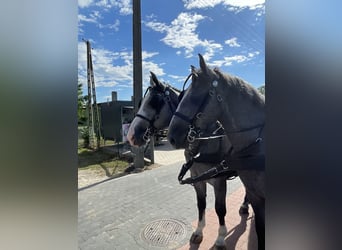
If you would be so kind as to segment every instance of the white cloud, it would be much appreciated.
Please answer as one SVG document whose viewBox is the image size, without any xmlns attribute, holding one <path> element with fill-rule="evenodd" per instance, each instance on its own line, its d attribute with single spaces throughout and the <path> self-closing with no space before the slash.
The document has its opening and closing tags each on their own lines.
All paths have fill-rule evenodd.
<svg viewBox="0 0 342 250">
<path fill-rule="evenodd" d="M 142 51 L 142 60 L 144 60 L 152 57 L 159 54 L 158 52 L 150 52 Z"/>
<path fill-rule="evenodd" d="M 183 0 L 184 6 L 187 9 L 200 8 L 204 8 L 213 7 L 221 3 L 223 1 L 221 0 L 210 0 L 212 1 L 204 0 Z"/>
<path fill-rule="evenodd" d="M 102 7 L 106 9 L 114 8 L 118 8 L 121 15 L 129 15 L 133 13 L 132 8 L 132 1 L 130 0 L 101 0 L 96 3 L 96 5 Z"/>
<path fill-rule="evenodd" d="M 238 9 L 248 8 L 252 10 L 258 9 L 263 7 L 265 3 L 265 0 L 242 0 L 244 1 L 238 0 L 223 0 L 223 4 L 226 5 L 234 7 Z"/>
<path fill-rule="evenodd" d="M 91 18 L 84 16 L 86 15 L 79 14 L 78 17 L 79 22 L 84 22 L 97 23 L 97 22 L 96 18 L 92 17 L 89 17 Z"/>
<path fill-rule="evenodd" d="M 232 63 L 241 63 L 246 62 L 251 60 L 256 56 L 260 54 L 259 50 L 254 52 L 251 52 L 246 55 L 236 55 L 222 58 L 224 59 L 222 60 L 216 60 L 211 63 L 208 64 L 211 66 L 221 67 L 224 66 L 230 66 L 234 64 Z"/>
<path fill-rule="evenodd" d="M 183 76 L 177 75 L 168 74 L 167 76 L 170 78 L 175 80 L 175 81 L 183 84 L 187 76 Z M 171 85 L 175 85 L 173 84 L 171 83 Z"/>
<path fill-rule="evenodd" d="M 89 7 L 93 2 L 93 0 L 78 0 L 78 6 L 81 8 Z"/>
<path fill-rule="evenodd" d="M 101 0 L 97 2 L 96 5 L 102 7 L 107 8 L 111 8 L 111 5 L 108 0 Z"/>
<path fill-rule="evenodd" d="M 107 28 L 114 29 L 116 31 L 120 30 L 119 29 L 120 21 L 117 19 L 116 19 L 113 24 L 109 25 L 109 27 Z"/>
<path fill-rule="evenodd" d="M 252 10 L 261 8 L 264 6 L 265 0 L 213 0 L 209 1 L 205 0 L 183 0 L 184 6 L 187 9 L 193 9 L 198 8 L 198 9 L 215 7 L 217 5 L 222 4 L 231 8 L 229 10 L 237 11 L 245 8 L 253 9 Z"/>
<path fill-rule="evenodd" d="M 117 19 L 116 19 L 113 24 L 102 24 L 98 23 L 100 24 L 98 25 L 100 29 L 106 28 L 116 30 L 114 31 L 119 31 L 120 21 Z"/>
<path fill-rule="evenodd" d="M 133 13 L 131 0 L 123 0 L 119 1 L 115 0 L 114 1 L 112 0 L 111 2 L 117 3 L 117 4 L 120 9 L 120 14 L 125 15 L 129 15 Z"/>
<path fill-rule="evenodd" d="M 92 55 L 94 72 L 94 76 L 96 87 L 111 87 L 116 86 L 132 88 L 133 78 L 133 53 L 124 51 L 120 52 L 114 52 L 103 49 L 92 49 Z M 149 59 L 158 54 L 158 52 L 149 52 L 143 51 L 142 53 L 143 63 L 142 61 L 143 69 L 143 83 L 149 83 L 149 71 L 152 71 L 159 76 L 166 75 L 160 66 Z M 86 46 L 84 42 L 79 42 L 78 47 L 78 73 L 79 81 L 86 85 L 87 79 L 87 67 Z"/>
<path fill-rule="evenodd" d="M 225 41 L 225 44 L 227 44 L 231 47 L 239 47 L 242 45 L 238 44 L 237 39 L 238 38 L 234 37 L 230 39 Z"/>
<path fill-rule="evenodd" d="M 173 48 L 177 49 L 183 48 L 186 57 L 191 57 L 195 47 L 200 46 L 204 48 L 206 53 L 209 58 L 214 55 L 215 52 L 222 49 L 222 45 L 211 40 L 201 40 L 196 32 L 195 32 L 199 22 L 205 18 L 204 16 L 194 13 L 195 14 L 187 13 L 180 13 L 177 18 L 172 21 L 170 25 L 154 21 L 150 21 L 145 23 L 146 26 L 154 30 L 162 33 L 166 33 L 165 37 L 161 39 L 164 43 Z M 177 52 L 179 55 L 179 50 Z"/>
</svg>

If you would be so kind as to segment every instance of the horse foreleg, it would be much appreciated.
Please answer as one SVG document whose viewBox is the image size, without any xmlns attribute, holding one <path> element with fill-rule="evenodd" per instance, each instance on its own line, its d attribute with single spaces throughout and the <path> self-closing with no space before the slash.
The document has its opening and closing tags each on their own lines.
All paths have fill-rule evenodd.
<svg viewBox="0 0 342 250">
<path fill-rule="evenodd" d="M 258 250 L 264 250 L 265 248 L 265 204 L 264 200 L 259 202 L 253 207 L 253 208 L 255 216 L 255 225 L 258 241 Z"/>
<path fill-rule="evenodd" d="M 225 238 L 227 234 L 227 229 L 225 224 L 226 206 L 226 191 L 227 187 L 226 184 L 226 180 L 222 178 L 219 178 L 215 179 L 214 187 L 215 197 L 215 210 L 219 220 L 219 223 L 218 236 L 215 242 L 215 249 L 226 249 L 225 240 Z"/>
<path fill-rule="evenodd" d="M 244 200 L 241 206 L 240 205 L 239 213 L 240 215 L 247 214 L 248 216 L 249 212 L 248 209 L 249 201 L 247 197 L 247 195 L 245 195 Z"/>
<path fill-rule="evenodd" d="M 199 182 L 194 184 L 194 186 L 196 193 L 197 198 L 198 216 L 198 224 L 196 229 L 192 235 L 190 239 L 190 242 L 194 244 L 199 244 L 202 242 L 203 238 L 203 229 L 205 226 L 205 219 L 206 199 L 206 183 L 204 182 Z"/>
<path fill-rule="evenodd" d="M 254 218 L 255 226 L 258 242 L 258 250 L 264 250 L 265 248 L 265 199 L 258 197 L 252 195 L 254 194 L 249 194 L 249 200 L 253 209 L 254 213 Z"/>
</svg>

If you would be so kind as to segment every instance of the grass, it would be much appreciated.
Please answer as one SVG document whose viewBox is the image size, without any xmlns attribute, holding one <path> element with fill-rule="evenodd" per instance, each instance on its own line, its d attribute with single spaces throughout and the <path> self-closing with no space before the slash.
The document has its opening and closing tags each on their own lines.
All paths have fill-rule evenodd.
<svg viewBox="0 0 342 250">
<path fill-rule="evenodd" d="M 129 166 L 129 162 L 123 159 L 118 159 L 118 157 L 114 156 L 101 150 L 93 151 L 89 149 L 83 148 L 78 148 L 78 168 L 80 171 L 85 170 L 90 170 L 97 174 L 102 174 L 108 177 L 112 177 L 118 174 L 123 173 L 128 166 Z"/>
</svg>

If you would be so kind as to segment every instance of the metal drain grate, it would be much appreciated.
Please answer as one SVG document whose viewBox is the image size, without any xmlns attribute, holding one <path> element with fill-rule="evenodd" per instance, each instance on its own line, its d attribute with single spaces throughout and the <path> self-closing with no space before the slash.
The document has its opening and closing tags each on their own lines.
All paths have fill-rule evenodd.
<svg viewBox="0 0 342 250">
<path fill-rule="evenodd" d="M 185 237 L 186 233 L 186 229 L 183 223 L 173 219 L 160 219 L 162 220 L 157 220 L 150 223 L 145 227 L 142 233 L 142 238 L 146 241 L 151 245 L 155 246 L 164 247 L 177 244 L 181 240 Z"/>
</svg>

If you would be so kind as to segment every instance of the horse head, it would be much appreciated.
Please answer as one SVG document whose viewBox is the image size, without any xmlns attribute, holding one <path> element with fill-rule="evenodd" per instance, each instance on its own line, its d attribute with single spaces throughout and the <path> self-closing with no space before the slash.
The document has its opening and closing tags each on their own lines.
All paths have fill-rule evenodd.
<svg viewBox="0 0 342 250">
<path fill-rule="evenodd" d="M 168 138 L 171 144 L 176 148 L 183 148 L 187 143 L 188 131 L 195 126 L 205 131 L 209 125 L 215 123 L 219 115 L 219 109 L 214 108 L 208 112 L 204 112 L 209 104 L 209 100 L 218 86 L 219 76 L 216 72 L 208 67 L 205 62 L 203 56 L 199 54 L 199 59 L 200 69 L 196 69 L 194 66 L 191 66 L 191 74 L 192 81 L 189 87 L 185 92 L 170 123 L 169 128 Z M 203 122 L 204 116 L 205 118 L 205 122 Z"/>
<path fill-rule="evenodd" d="M 144 145 L 151 135 L 157 130 L 163 129 L 167 127 L 176 108 L 178 104 L 178 93 L 170 86 L 166 85 L 159 81 L 156 75 L 152 72 L 150 72 L 150 85 L 147 89 L 141 103 L 138 111 L 135 117 L 130 126 L 127 136 L 128 140 L 132 146 L 140 146 Z"/>
</svg>

